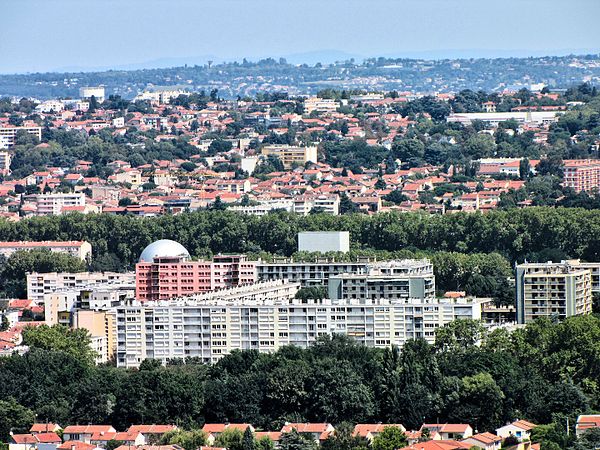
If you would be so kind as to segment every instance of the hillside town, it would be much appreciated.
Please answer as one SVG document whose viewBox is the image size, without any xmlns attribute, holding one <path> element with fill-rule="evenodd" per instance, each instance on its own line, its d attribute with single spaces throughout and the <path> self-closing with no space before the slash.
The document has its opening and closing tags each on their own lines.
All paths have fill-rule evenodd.
<svg viewBox="0 0 600 450">
<path fill-rule="evenodd" d="M 104 87 L 82 88 L 80 100 L 5 101 L 0 109 L 0 206 L 2 216 L 14 221 L 32 215 L 49 215 L 75 212 L 152 216 L 225 206 L 244 214 L 263 215 L 280 209 L 304 215 L 319 212 L 336 215 L 357 211 L 368 213 L 423 210 L 441 215 L 458 211 L 486 211 L 511 204 L 521 207 L 540 205 L 538 175 L 559 175 L 561 180 L 551 182 L 548 190 L 570 189 L 574 194 L 597 192 L 600 180 L 600 162 L 597 158 L 600 139 L 593 129 L 598 113 L 587 119 L 586 102 L 573 100 L 584 95 L 594 100 L 596 91 L 584 85 L 568 92 L 553 92 L 540 85 L 537 92 L 524 90 L 488 95 L 468 91 L 424 97 L 409 93 L 373 93 L 323 92 L 321 97 L 290 98 L 286 95 L 274 95 L 271 101 L 219 99 L 217 90 L 208 95 L 167 88 L 141 92 L 132 103 L 116 97 L 105 98 Z M 560 193 L 547 195 L 559 203 L 572 197 Z M 581 124 L 571 124 L 578 113 Z M 79 159 L 76 155 L 90 155 L 90 159 Z M 123 159 L 111 159 L 111 155 L 123 155 Z"/>
</svg>

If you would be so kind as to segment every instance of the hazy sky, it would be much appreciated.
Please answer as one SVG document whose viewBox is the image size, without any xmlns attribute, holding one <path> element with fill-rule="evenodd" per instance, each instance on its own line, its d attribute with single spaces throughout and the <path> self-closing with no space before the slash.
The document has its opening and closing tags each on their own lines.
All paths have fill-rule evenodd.
<svg viewBox="0 0 600 450">
<path fill-rule="evenodd" d="M 149 67 L 187 59 L 192 64 L 211 55 L 214 60 L 285 56 L 308 52 L 336 50 L 358 56 L 405 55 L 427 52 L 433 56 L 451 53 L 462 56 L 501 55 L 504 50 L 520 56 L 526 53 L 563 54 L 572 50 L 600 51 L 600 0 L 0 0 L 0 73 L 31 72 L 76 68 L 115 67 L 133 64 L 143 64 Z"/>
</svg>

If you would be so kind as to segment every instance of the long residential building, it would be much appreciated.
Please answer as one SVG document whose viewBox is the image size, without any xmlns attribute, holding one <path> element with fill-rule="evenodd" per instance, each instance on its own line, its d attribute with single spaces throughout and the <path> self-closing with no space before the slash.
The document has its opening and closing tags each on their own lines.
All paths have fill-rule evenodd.
<svg viewBox="0 0 600 450">
<path fill-rule="evenodd" d="M 433 266 L 429 260 L 412 260 L 406 259 L 378 263 L 368 266 L 366 273 L 354 274 L 343 274 L 330 276 L 328 280 L 328 293 L 330 299 L 350 299 L 365 298 L 374 300 L 383 298 L 391 300 L 426 299 L 435 297 L 435 277 L 433 271 Z"/>
<path fill-rule="evenodd" d="M 542 317 L 559 320 L 575 315 L 590 314 L 592 310 L 592 294 L 593 288 L 591 263 L 582 263 L 578 260 L 557 262 L 517 264 L 516 271 L 516 299 L 517 321 L 521 323 L 529 323 L 537 318 Z M 593 266 L 596 274 L 598 270 L 597 266 Z"/>
<path fill-rule="evenodd" d="M 18 251 L 23 250 L 50 249 L 49 250 L 54 252 L 65 253 L 85 261 L 90 260 L 92 252 L 92 247 L 90 243 L 86 241 L 17 241 L 15 242 L 0 242 L 0 255 L 7 257 Z"/>
<path fill-rule="evenodd" d="M 5 149 L 14 147 L 16 140 L 17 134 L 21 131 L 32 135 L 40 141 L 42 133 L 42 128 L 39 126 L 0 126 L 0 147 Z"/>
<path fill-rule="evenodd" d="M 299 283 L 285 283 L 281 281 L 271 281 L 236 287 L 176 299 L 148 302 L 124 302 L 117 309 L 117 322 L 118 342 L 117 365 L 128 367 L 137 367 L 145 358 L 154 358 L 165 362 L 169 359 L 176 358 L 198 357 L 207 362 L 215 361 L 234 348 L 253 348 L 266 338 L 271 338 L 274 331 L 257 322 L 253 316 L 256 306 L 242 311 L 241 305 L 258 305 L 264 303 L 291 302 L 300 287 Z M 228 312 L 238 315 L 231 320 L 225 320 Z M 230 309 L 231 304 L 238 306 Z"/>
<path fill-rule="evenodd" d="M 49 193 L 47 194 L 40 194 L 36 196 L 37 214 L 40 215 L 57 215 L 63 213 L 63 208 L 78 207 L 84 207 L 86 203 L 85 193 Z"/>
<path fill-rule="evenodd" d="M 359 258 L 355 261 L 338 261 L 334 258 L 317 258 L 314 262 L 302 261 L 297 261 L 292 258 L 285 258 L 276 258 L 272 261 L 258 261 L 257 266 L 257 275 L 259 280 L 284 280 L 292 282 L 298 282 L 304 287 L 310 286 L 327 285 L 328 280 L 331 276 L 343 274 L 359 274 L 366 273 L 370 264 L 376 261 L 371 258 Z"/>
<path fill-rule="evenodd" d="M 55 272 L 45 273 L 34 273 L 27 274 L 27 291 L 28 299 L 32 300 L 35 304 L 42 305 L 44 302 L 45 295 L 68 289 L 79 290 L 89 288 L 94 285 L 122 285 L 133 286 L 135 283 L 135 274 L 132 272 L 121 273 L 113 272 L 81 272 L 75 273 L 65 272 L 59 273 Z"/>
<path fill-rule="evenodd" d="M 319 336 L 338 334 L 345 334 L 370 347 L 383 348 L 394 344 L 401 346 L 409 339 L 422 338 L 433 344 L 436 329 L 456 319 L 480 319 L 482 299 L 445 299 L 425 301 L 411 300 L 366 299 L 314 300 L 304 301 L 277 294 L 275 298 L 265 299 L 260 296 L 254 298 L 206 299 L 187 299 L 142 303 L 135 302 L 120 306 L 117 311 L 117 331 L 118 337 L 117 366 L 137 368 L 144 359 L 153 358 L 165 363 L 170 359 L 195 357 L 206 363 L 214 362 L 235 350 L 253 349 L 262 352 L 272 352 L 287 344 L 305 348 L 314 343 Z M 242 290 L 259 289 L 263 282 L 252 287 L 232 288 Z M 283 289 L 287 286 L 300 286 L 271 281 Z"/>
</svg>

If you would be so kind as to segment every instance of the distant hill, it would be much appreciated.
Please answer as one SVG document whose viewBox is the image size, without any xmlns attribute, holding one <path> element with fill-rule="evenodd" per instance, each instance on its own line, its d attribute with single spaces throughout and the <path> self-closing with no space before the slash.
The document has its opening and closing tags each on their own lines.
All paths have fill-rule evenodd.
<svg viewBox="0 0 600 450">
<path fill-rule="evenodd" d="M 189 59 L 172 58 L 157 60 L 151 63 L 134 64 L 112 70 L 84 72 L 76 70 L 58 73 L 0 75 L 0 96 L 33 97 L 41 99 L 61 97 L 77 97 L 80 86 L 105 85 L 108 94 L 117 94 L 130 99 L 149 85 L 186 85 L 193 91 L 218 89 L 220 96 L 228 98 L 270 91 L 285 91 L 292 95 L 311 94 L 327 88 L 354 90 L 393 90 L 426 93 L 458 91 L 463 89 L 501 91 L 508 86 L 529 88 L 533 84 L 542 83 L 555 88 L 562 88 L 586 81 L 600 85 L 600 57 L 596 55 L 540 56 L 523 58 L 509 57 L 504 58 L 434 59 L 386 57 L 362 59 L 358 56 L 336 51 L 325 51 L 290 55 L 286 58 L 267 58 L 259 61 L 223 62 L 207 55 Z M 140 68 L 149 64 L 162 67 L 152 69 Z"/>
</svg>

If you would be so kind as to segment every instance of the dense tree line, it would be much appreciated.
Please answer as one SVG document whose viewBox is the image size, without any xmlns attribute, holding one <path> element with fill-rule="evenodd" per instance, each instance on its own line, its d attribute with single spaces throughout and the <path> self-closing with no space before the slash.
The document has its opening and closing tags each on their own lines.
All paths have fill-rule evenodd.
<svg viewBox="0 0 600 450">
<path fill-rule="evenodd" d="M 252 253 L 266 252 L 277 255 L 291 256 L 297 249 L 297 235 L 298 231 L 331 230 L 346 230 L 350 232 L 352 249 L 389 251 L 410 250 L 440 251 L 466 253 L 485 253 L 496 252 L 507 258 L 511 263 L 549 249 L 556 249 L 568 256 L 593 261 L 600 261 L 600 211 L 575 208 L 544 208 L 540 207 L 485 213 L 458 213 L 450 215 L 432 215 L 425 213 L 385 213 L 372 216 L 353 214 L 337 216 L 318 214 L 303 216 L 282 212 L 278 212 L 260 217 L 242 215 L 225 210 L 209 210 L 147 218 L 102 214 L 83 215 L 75 213 L 57 216 L 27 218 L 18 222 L 0 221 L 0 234 L 4 240 L 86 240 L 92 243 L 97 270 L 113 256 L 125 267 L 132 267 L 145 246 L 157 239 L 166 238 L 180 242 L 195 256 L 199 257 L 219 253 L 243 252 Z"/>
<path fill-rule="evenodd" d="M 505 330 L 486 332 L 476 321 L 457 321 L 437 331 L 435 346 L 422 340 L 410 341 L 402 348 L 374 349 L 364 347 L 341 335 L 322 339 L 310 348 L 285 347 L 272 354 L 261 354 L 255 351 L 236 351 L 212 365 L 201 364 L 194 360 L 175 360 L 165 367 L 152 360 L 144 361 L 139 370 L 119 369 L 108 365 L 93 366 L 85 349 L 86 336 L 50 328 L 28 332 L 25 340 L 32 350 L 23 356 L 15 355 L 0 359 L 0 403 L 13 413 L 9 421 L 14 429 L 28 428 L 34 416 L 63 424 L 76 423 L 110 423 L 121 430 L 135 423 L 175 423 L 192 429 L 206 422 L 248 422 L 267 430 L 278 430 L 284 421 L 307 421 L 341 423 L 377 422 L 402 423 L 409 429 L 416 429 L 424 422 L 452 422 L 469 423 L 478 431 L 491 430 L 509 420 L 524 418 L 540 424 L 557 424 L 554 438 L 548 430 L 541 438 L 548 440 L 569 439 L 563 431 L 566 418 L 574 419 L 579 414 L 600 408 L 600 392 L 597 381 L 600 377 L 600 320 L 597 316 L 571 317 L 562 323 L 540 321 L 510 333 Z"/>
</svg>

